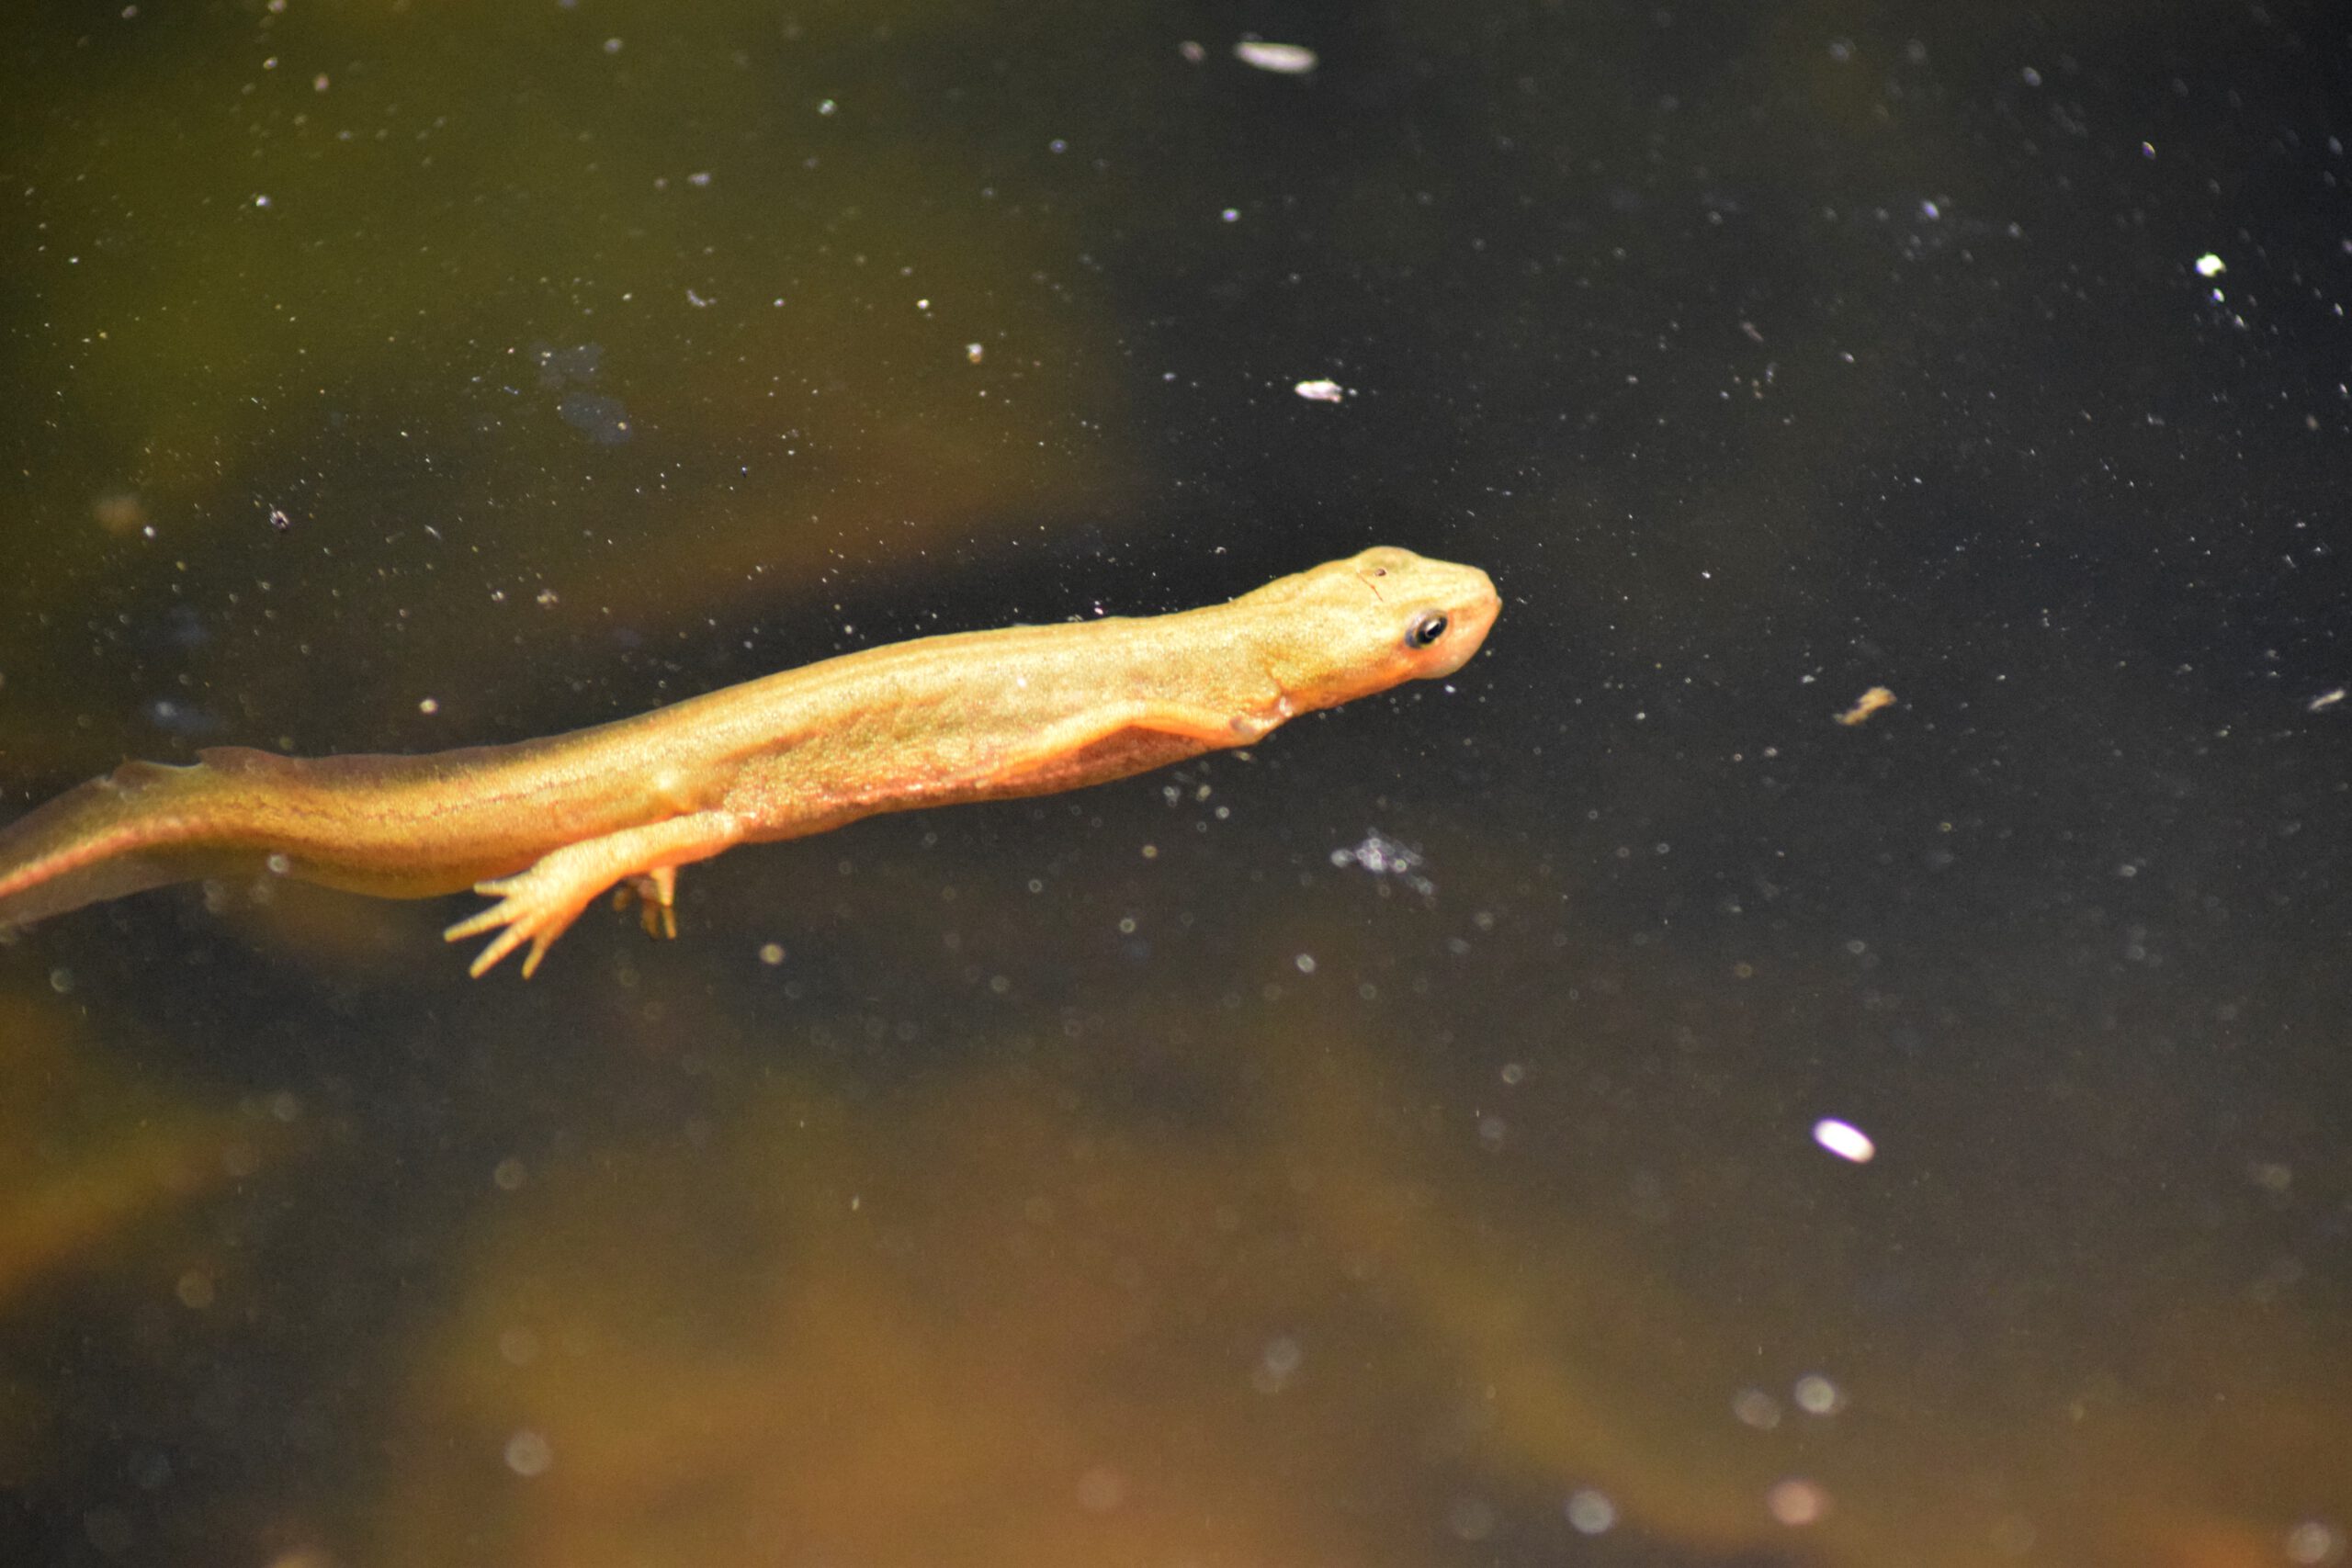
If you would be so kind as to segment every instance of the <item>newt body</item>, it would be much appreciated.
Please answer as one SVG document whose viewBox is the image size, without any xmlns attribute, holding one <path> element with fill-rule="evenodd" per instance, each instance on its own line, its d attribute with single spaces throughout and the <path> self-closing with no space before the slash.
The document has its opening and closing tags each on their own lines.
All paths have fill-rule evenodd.
<svg viewBox="0 0 2352 1568">
<path fill-rule="evenodd" d="M 805 837 L 880 812 L 1054 792 L 1118 779 L 1216 749 L 1253 743 L 1291 716 L 1458 668 L 1482 643 L 1499 604 L 1484 572 L 1387 547 L 1283 578 L 1227 604 L 1181 613 L 946 635 L 864 650 L 764 677 L 618 721 L 533 741 L 424 754 L 292 758 L 236 747 L 206 750 L 187 767 L 134 761 L 77 787 L 0 830 L 0 930 L 172 881 L 269 873 L 374 896 L 417 898 L 474 888 L 500 901 L 447 931 L 450 941 L 497 931 L 470 968 L 478 976 L 525 942 L 526 976 L 588 902 L 618 883 L 644 897 L 648 923 L 670 926 L 676 868 L 741 843 Z"/>
</svg>

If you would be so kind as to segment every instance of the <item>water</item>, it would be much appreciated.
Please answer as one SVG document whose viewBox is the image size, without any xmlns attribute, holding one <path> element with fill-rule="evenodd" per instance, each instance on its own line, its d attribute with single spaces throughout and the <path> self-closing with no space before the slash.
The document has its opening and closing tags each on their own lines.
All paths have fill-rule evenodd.
<svg viewBox="0 0 2352 1568">
<path fill-rule="evenodd" d="M 550 734 L 847 649 L 944 629 L 1190 606 L 1376 542 L 1480 564 L 1506 597 L 1490 646 L 1457 675 L 1295 724 L 1252 750 L 1077 795 L 885 819 L 688 869 L 674 945 L 593 910 L 533 979 L 470 980 L 437 931 L 469 908 L 229 886 L 148 894 L 53 920 L 0 955 L 0 1562 L 214 1564 L 2328 1563 L 2352 1552 L 2352 1077 L 2344 1066 L 2346 771 L 2344 37 L 2315 7 L 1387 6 L 1100 15 L 1091 7 L 552 4 L 495 9 L 292 4 L 54 9 L 13 29 L 0 592 L 0 808 L 12 814 L 129 756 L 183 761 L 201 744 L 410 751 Z M 1248 39 L 1314 51 L 1305 73 L 1237 57 Z"/>
</svg>

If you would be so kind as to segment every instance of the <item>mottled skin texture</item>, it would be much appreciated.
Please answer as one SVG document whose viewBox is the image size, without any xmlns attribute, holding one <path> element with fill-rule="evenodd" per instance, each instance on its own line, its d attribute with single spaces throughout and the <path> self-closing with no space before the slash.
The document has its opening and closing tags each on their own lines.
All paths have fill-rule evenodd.
<svg viewBox="0 0 2352 1568">
<path fill-rule="evenodd" d="M 1456 669 L 1481 645 L 1499 605 L 1483 571 L 1377 547 L 1268 584 L 1228 604 L 1150 618 L 1114 618 L 936 637 L 877 648 L 759 679 L 620 721 L 529 742 L 413 756 L 356 755 L 300 760 L 235 747 L 206 750 L 190 767 L 132 762 L 76 788 L 0 831 L 0 929 L 169 881 L 270 872 L 368 895 L 415 898 L 473 887 L 499 902 L 448 930 L 449 940 L 496 931 L 471 968 L 477 976 L 526 942 L 526 976 L 588 902 L 618 883 L 645 897 L 648 926 L 671 931 L 675 868 L 743 842 L 800 838 L 884 811 L 1050 793 L 1121 778 L 1216 749 L 1251 744 L 1291 716 Z"/>
</svg>

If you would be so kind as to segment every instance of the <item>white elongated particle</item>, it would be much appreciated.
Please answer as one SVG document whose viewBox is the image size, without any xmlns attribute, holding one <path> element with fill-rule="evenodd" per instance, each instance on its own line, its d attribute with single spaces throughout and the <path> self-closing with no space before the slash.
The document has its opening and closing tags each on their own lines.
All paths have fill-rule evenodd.
<svg viewBox="0 0 2352 1568">
<path fill-rule="evenodd" d="M 1872 1140 L 1860 1129 L 1846 1122 L 1832 1118 L 1826 1118 L 1817 1122 L 1813 1128 L 1814 1140 L 1826 1151 L 1857 1164 L 1867 1163 L 1874 1156 L 1875 1149 Z"/>
<path fill-rule="evenodd" d="M 1282 74 L 1305 74 L 1316 69 L 1319 59 L 1313 50 L 1302 45 L 1250 39 L 1239 41 L 1234 47 L 1234 53 L 1241 62 L 1257 69 Z"/>
</svg>

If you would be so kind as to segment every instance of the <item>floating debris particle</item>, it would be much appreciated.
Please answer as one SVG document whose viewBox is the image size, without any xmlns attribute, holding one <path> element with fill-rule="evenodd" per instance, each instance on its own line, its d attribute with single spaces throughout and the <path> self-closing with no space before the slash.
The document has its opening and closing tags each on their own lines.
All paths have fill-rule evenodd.
<svg viewBox="0 0 2352 1568">
<path fill-rule="evenodd" d="M 2335 706 L 2344 701 L 2347 694 L 2347 688 L 2338 687 L 2312 698 L 2307 705 L 2307 710 L 2313 713 L 2321 712 Z"/>
<path fill-rule="evenodd" d="M 1246 39 L 1234 45 L 1234 53 L 1241 62 L 1257 69 L 1282 74 L 1305 74 L 1316 69 L 1319 59 L 1312 49 L 1300 45 Z"/>
<path fill-rule="evenodd" d="M 1564 1504 L 1564 1512 L 1569 1523 L 1578 1533 L 1589 1536 L 1606 1533 L 1617 1521 L 1617 1511 L 1614 1504 L 1606 1495 L 1595 1489 L 1586 1488 L 1571 1493 Z"/>
<path fill-rule="evenodd" d="M 2211 278 L 2219 276 L 2226 271 L 2226 264 L 2217 254 L 2206 253 L 2199 257 L 2193 265 L 2200 277 Z"/>
<path fill-rule="evenodd" d="M 1895 703 L 1897 699 L 1889 688 L 1882 685 L 1871 687 L 1860 695 L 1851 707 L 1837 716 L 1837 721 L 1842 725 L 1851 727 L 1861 724 L 1876 712 Z"/>
<path fill-rule="evenodd" d="M 552 1462 L 552 1449 L 547 1438 L 537 1431 L 523 1428 L 513 1434 L 505 1446 L 504 1456 L 508 1467 L 518 1476 L 535 1477 L 545 1473 Z"/>
<path fill-rule="evenodd" d="M 2285 1540 L 2285 1554 L 2290 1562 L 2300 1565 L 2315 1565 L 2328 1563 L 2342 1555 L 2346 1543 L 2344 1534 L 2327 1523 L 2313 1519 L 2301 1522 L 2289 1530 Z"/>
<path fill-rule="evenodd" d="M 1845 1121 L 1825 1117 L 1813 1126 L 1812 1134 L 1816 1144 L 1826 1151 L 1856 1164 L 1867 1163 L 1875 1156 L 1874 1143 L 1865 1133 Z"/>
<path fill-rule="evenodd" d="M 1793 1386 L 1792 1396 L 1799 1407 L 1811 1415 L 1826 1416 L 1836 1414 L 1844 1408 L 1847 1402 L 1845 1393 L 1830 1378 L 1819 1373 L 1807 1373 L 1797 1379 Z"/>
<path fill-rule="evenodd" d="M 1298 381 L 1294 389 L 1298 397 L 1310 400 L 1336 403 L 1344 400 L 1347 391 L 1337 381 L 1328 378 L 1316 378 Z"/>
<path fill-rule="evenodd" d="M 1433 881 L 1419 873 L 1425 858 L 1419 852 L 1375 830 L 1370 829 L 1363 841 L 1354 847 L 1331 850 L 1329 858 L 1332 864 L 1342 868 L 1352 864 L 1376 875 L 1392 875 L 1426 897 L 1436 892 Z"/>
<path fill-rule="evenodd" d="M 1766 1506 L 1773 1517 L 1783 1525 L 1798 1528 L 1816 1523 L 1829 1511 L 1830 1500 L 1826 1491 L 1809 1479 L 1792 1478 L 1777 1483 L 1767 1494 Z"/>
</svg>

